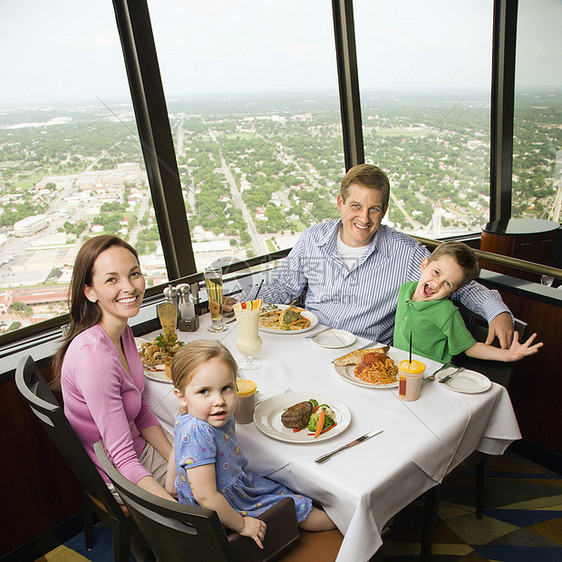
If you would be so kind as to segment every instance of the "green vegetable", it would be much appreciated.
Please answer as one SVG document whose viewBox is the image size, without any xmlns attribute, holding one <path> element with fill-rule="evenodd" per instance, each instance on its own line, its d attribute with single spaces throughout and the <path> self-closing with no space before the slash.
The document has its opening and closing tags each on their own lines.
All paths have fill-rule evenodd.
<svg viewBox="0 0 562 562">
<path fill-rule="evenodd" d="M 308 431 L 316 431 L 318 425 L 319 415 L 318 413 L 312 413 L 309 419 L 308 426 Z M 333 417 L 326 414 L 324 424 L 324 429 L 332 426 L 336 423 Z"/>
<path fill-rule="evenodd" d="M 318 410 L 323 410 L 326 412 L 326 416 L 328 416 L 332 418 L 335 418 L 335 414 L 331 407 L 326 404 L 323 404 L 318 407 Z"/>
<path fill-rule="evenodd" d="M 308 426 L 308 430 L 314 432 L 317 430 L 319 417 L 319 413 L 322 409 L 325 413 L 325 418 L 323 426 L 323 430 L 336 424 L 334 411 L 330 408 L 328 404 L 323 404 L 318 407 L 318 401 L 312 398 L 308 400 L 313 404 L 314 408 L 317 408 L 315 412 L 311 414 L 309 419 Z"/>
<path fill-rule="evenodd" d="M 170 335 L 159 334 L 154 341 L 157 346 L 162 349 L 164 353 L 173 353 L 175 346 L 180 347 L 184 345 L 184 343 L 178 339 L 176 334 L 168 334 Z"/>
<path fill-rule="evenodd" d="M 262 314 L 266 312 L 269 312 L 274 310 L 278 310 L 279 308 L 278 306 L 272 303 L 262 303 L 262 306 L 260 312 Z"/>
<path fill-rule="evenodd" d="M 286 309 L 284 314 L 282 318 L 282 322 L 283 324 L 288 326 L 292 322 L 299 320 L 301 314 L 290 309 Z"/>
<path fill-rule="evenodd" d="M 309 418 L 308 427 L 309 431 L 316 431 L 318 424 L 319 416 L 320 415 L 316 413 L 312 413 Z"/>
</svg>

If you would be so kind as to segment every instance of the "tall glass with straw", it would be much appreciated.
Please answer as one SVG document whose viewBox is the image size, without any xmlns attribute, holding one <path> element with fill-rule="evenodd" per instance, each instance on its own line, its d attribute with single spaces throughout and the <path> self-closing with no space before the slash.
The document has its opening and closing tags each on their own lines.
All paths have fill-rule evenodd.
<svg viewBox="0 0 562 562">
<path fill-rule="evenodd" d="M 222 271 L 220 267 L 209 266 L 204 271 L 204 275 L 212 324 L 207 329 L 212 332 L 220 332 L 228 329 L 223 320 L 223 286 Z"/>
<path fill-rule="evenodd" d="M 399 396 L 402 400 L 409 401 L 414 401 L 418 399 L 421 391 L 421 383 L 426 366 L 420 361 L 416 360 L 412 360 L 412 332 L 410 332 L 409 353 L 409 359 L 400 361 L 398 364 L 399 374 Z"/>
</svg>

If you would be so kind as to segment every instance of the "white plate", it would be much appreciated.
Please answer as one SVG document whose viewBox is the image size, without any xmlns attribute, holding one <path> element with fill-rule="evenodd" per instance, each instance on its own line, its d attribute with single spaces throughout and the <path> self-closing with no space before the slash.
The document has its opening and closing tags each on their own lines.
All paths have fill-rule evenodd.
<svg viewBox="0 0 562 562">
<path fill-rule="evenodd" d="M 376 389 L 384 389 L 395 388 L 399 386 L 398 375 L 397 373 L 397 379 L 394 383 L 386 384 L 376 384 L 367 382 L 360 379 L 354 374 L 355 365 L 343 366 L 334 365 L 336 372 L 346 381 L 356 385 Z M 399 360 L 391 356 L 392 352 L 387 355 L 395 362 L 396 366 Z"/>
<path fill-rule="evenodd" d="M 281 394 L 265 400 L 257 405 L 254 414 L 254 422 L 260 431 L 271 438 L 292 443 L 303 443 L 318 442 L 329 439 L 343 432 L 349 425 L 352 415 L 346 405 L 336 399 L 326 395 L 312 391 L 308 392 L 290 392 Z M 315 439 L 311 432 L 306 428 L 296 433 L 291 429 L 284 427 L 281 421 L 281 415 L 285 410 L 293 405 L 313 398 L 321 404 L 326 403 L 332 408 L 335 414 L 337 425 Z"/>
<path fill-rule="evenodd" d="M 464 370 L 451 378 L 450 380 L 440 384 L 456 392 L 471 394 L 486 392 L 491 386 L 491 382 L 487 377 L 480 373 L 468 370 Z"/>
<path fill-rule="evenodd" d="M 326 348 L 341 348 L 351 346 L 356 340 L 356 336 L 353 334 L 347 331 L 336 329 L 328 329 L 330 330 L 323 331 L 311 337 L 311 341 L 317 345 Z"/>
<path fill-rule="evenodd" d="M 314 328 L 318 323 L 318 319 L 314 313 L 305 310 L 300 314 L 304 317 L 310 320 L 310 324 L 307 328 L 296 330 L 282 330 L 278 329 L 259 326 L 259 330 L 267 333 L 280 334 L 286 335 L 299 334 L 310 330 Z M 277 304 L 276 307 L 282 310 L 286 309 L 290 305 Z"/>
<path fill-rule="evenodd" d="M 160 364 L 152 366 L 148 366 L 143 364 L 145 376 L 151 379 L 159 382 L 163 382 L 173 384 L 171 380 L 166 376 L 165 371 L 165 364 Z"/>
</svg>

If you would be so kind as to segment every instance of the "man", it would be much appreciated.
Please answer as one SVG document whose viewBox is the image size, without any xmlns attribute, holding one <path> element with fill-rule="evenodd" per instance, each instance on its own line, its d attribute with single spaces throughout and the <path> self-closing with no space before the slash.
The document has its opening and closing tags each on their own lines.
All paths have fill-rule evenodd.
<svg viewBox="0 0 562 562">
<path fill-rule="evenodd" d="M 412 238 L 380 223 L 388 210 L 390 191 L 389 179 L 377 166 L 362 164 L 352 167 L 343 178 L 336 204 L 342 218 L 315 225 L 305 230 L 285 260 L 277 277 L 262 287 L 260 297 L 266 302 L 289 303 L 298 298 L 306 287 L 305 307 L 319 318 L 321 324 L 347 330 L 357 335 L 387 344 L 392 343 L 394 320 L 399 289 L 404 282 L 418 280 L 421 262 L 431 254 L 425 247 Z M 470 309 L 486 318 L 489 324 L 489 331 L 486 343 L 490 343 L 497 337 L 503 349 L 510 345 L 513 337 L 513 325 L 510 313 L 496 290 L 492 291 L 475 282 L 471 282 L 457 293 L 458 299 Z"/>
</svg>

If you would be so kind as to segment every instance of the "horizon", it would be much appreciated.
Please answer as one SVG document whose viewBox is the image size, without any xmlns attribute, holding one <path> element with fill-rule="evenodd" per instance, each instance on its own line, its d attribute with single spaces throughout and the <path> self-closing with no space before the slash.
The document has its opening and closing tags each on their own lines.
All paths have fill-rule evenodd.
<svg viewBox="0 0 562 562">
<path fill-rule="evenodd" d="M 188 102 L 198 103 L 203 102 L 207 104 L 211 101 L 215 103 L 223 101 L 260 101 L 267 102 L 277 100 L 281 102 L 294 100 L 299 102 L 314 101 L 318 99 L 334 99 L 334 103 L 339 108 L 338 91 L 312 90 L 295 91 L 242 92 L 197 94 L 183 93 L 171 94 L 165 99 L 169 110 L 172 104 Z M 407 88 L 392 90 L 384 89 L 376 90 L 372 89 L 360 91 L 362 104 L 372 101 L 374 95 L 382 105 L 395 103 L 399 101 L 410 101 L 418 105 L 422 105 L 430 100 L 435 101 L 436 97 L 443 101 L 458 101 L 459 95 L 484 97 L 487 103 L 491 92 L 483 88 L 463 89 L 459 88 L 439 89 L 421 87 L 417 89 Z M 33 102 L 16 102 L 0 104 L 0 114 L 29 111 L 49 111 L 55 109 L 63 109 L 76 107 L 98 109 L 106 107 L 125 107 L 132 110 L 133 106 L 130 98 L 120 97 L 116 97 L 95 102 L 86 99 L 48 100 Z M 543 95 L 547 96 L 558 95 L 562 96 L 562 86 L 536 86 L 525 88 L 519 88 L 516 93 L 516 98 L 531 95 Z M 467 98 L 460 101 L 466 102 L 475 101 Z M 455 100 L 446 100 L 445 98 L 454 96 Z"/>
</svg>

